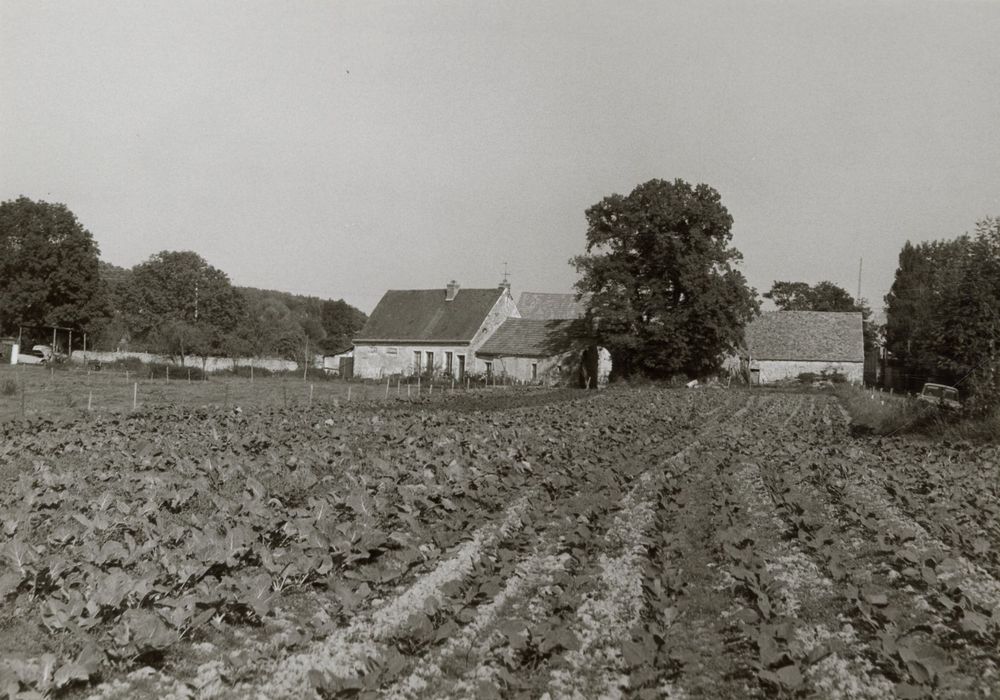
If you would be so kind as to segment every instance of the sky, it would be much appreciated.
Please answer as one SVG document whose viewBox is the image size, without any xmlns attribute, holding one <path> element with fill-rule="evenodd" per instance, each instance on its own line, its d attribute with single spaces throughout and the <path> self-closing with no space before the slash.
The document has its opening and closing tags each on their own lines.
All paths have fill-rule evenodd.
<svg viewBox="0 0 1000 700">
<path fill-rule="evenodd" d="M 734 219 L 732 244 L 743 253 L 742 272 L 760 293 L 776 280 L 833 281 L 855 295 L 861 258 L 861 294 L 879 309 L 892 281 L 902 243 L 958 236 L 1000 209 L 1000 2 L 946 1 L 851 2 L 399 1 L 387 2 L 176 0 L 142 2 L 0 0 L 0 201 L 23 196 L 67 205 L 97 240 L 104 260 L 128 268 L 163 250 L 194 250 L 238 284 L 346 300 L 369 313 L 386 289 L 495 286 L 508 265 L 513 291 L 570 292 L 578 276 L 568 259 L 585 251 L 586 208 L 653 178 L 711 184 Z"/>
</svg>

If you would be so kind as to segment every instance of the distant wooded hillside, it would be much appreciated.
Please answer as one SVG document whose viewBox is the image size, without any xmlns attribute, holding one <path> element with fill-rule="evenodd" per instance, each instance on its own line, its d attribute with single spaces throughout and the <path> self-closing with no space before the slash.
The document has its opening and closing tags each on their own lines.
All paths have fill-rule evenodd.
<svg viewBox="0 0 1000 700">
<path fill-rule="evenodd" d="M 105 349 L 204 352 L 252 356 L 272 355 L 301 360 L 306 354 L 335 353 L 350 347 L 353 336 L 366 322 L 366 315 L 342 299 L 334 300 L 270 290 L 230 285 L 227 276 L 193 254 L 164 252 L 131 269 L 100 262 L 100 274 L 109 314 L 93 337 L 94 347 Z M 222 298 L 224 308 L 218 308 Z"/>
</svg>

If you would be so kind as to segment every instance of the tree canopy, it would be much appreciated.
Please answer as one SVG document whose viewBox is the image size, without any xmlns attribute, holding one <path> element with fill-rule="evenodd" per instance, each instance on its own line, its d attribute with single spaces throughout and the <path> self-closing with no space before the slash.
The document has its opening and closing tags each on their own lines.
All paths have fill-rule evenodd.
<svg viewBox="0 0 1000 700">
<path fill-rule="evenodd" d="M 639 185 L 629 195 L 611 194 L 587 210 L 587 253 L 570 261 L 582 275 L 576 289 L 588 299 L 588 310 L 601 343 L 612 353 L 617 376 L 638 373 L 659 378 L 679 373 L 697 377 L 717 370 L 725 353 L 740 343 L 744 326 L 758 310 L 756 296 L 737 267 L 742 255 L 730 245 L 732 220 L 717 191 L 704 183 L 694 186 L 680 179 L 671 182 L 655 179 Z"/>
<path fill-rule="evenodd" d="M 83 330 L 106 310 L 98 267 L 99 249 L 92 236 L 65 205 L 32 200 L 24 196 L 0 204 L 0 327 L 6 332 L 13 332 L 18 325 L 56 325 Z"/>
<path fill-rule="evenodd" d="M 1000 400 L 1000 217 L 989 217 L 977 223 L 974 233 L 951 239 L 914 244 L 907 242 L 901 251 L 893 285 L 886 297 L 887 311 L 886 343 L 888 349 L 909 374 L 933 376 L 942 373 L 972 393 L 972 408 L 989 409 Z"/>
<path fill-rule="evenodd" d="M 864 348 L 866 352 L 875 347 L 878 331 L 871 319 L 871 310 L 863 299 L 855 299 L 843 288 L 829 281 L 822 281 L 814 285 L 803 282 L 775 281 L 769 291 L 763 294 L 763 297 L 774 301 L 779 310 L 792 311 L 861 312 L 863 317 Z"/>
</svg>

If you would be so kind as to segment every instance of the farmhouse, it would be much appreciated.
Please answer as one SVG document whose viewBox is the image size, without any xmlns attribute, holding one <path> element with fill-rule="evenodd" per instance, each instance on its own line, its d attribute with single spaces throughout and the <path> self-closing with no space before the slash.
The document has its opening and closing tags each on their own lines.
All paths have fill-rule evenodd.
<svg viewBox="0 0 1000 700">
<path fill-rule="evenodd" d="M 507 319 L 479 350 L 478 357 L 485 362 L 489 374 L 495 373 L 519 382 L 547 384 L 576 384 L 590 386 L 606 383 L 611 367 L 609 353 L 593 341 L 589 323 L 585 318 L 586 308 L 573 294 L 552 294 L 523 292 L 517 305 L 521 317 Z"/>
<path fill-rule="evenodd" d="M 507 283 L 489 289 L 463 289 L 453 280 L 445 288 L 418 290 L 390 290 L 385 293 L 354 341 L 354 375 L 361 378 L 380 378 L 392 375 L 408 376 L 428 373 L 464 379 L 467 372 L 482 373 L 489 369 L 485 363 L 477 360 L 477 352 L 482 345 L 506 320 L 519 314 Z"/>
<path fill-rule="evenodd" d="M 863 379 L 864 351 L 862 313 L 856 312 L 775 311 L 761 314 L 746 327 L 744 348 L 741 359 L 748 364 L 752 383 L 765 384 L 798 377 L 802 373 L 818 374 L 836 372 L 846 377 L 849 381 L 859 383 Z"/>
</svg>

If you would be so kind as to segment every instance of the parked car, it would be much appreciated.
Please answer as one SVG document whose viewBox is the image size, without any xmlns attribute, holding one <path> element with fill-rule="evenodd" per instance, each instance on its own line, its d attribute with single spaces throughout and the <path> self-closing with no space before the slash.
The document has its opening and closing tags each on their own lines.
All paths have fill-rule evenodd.
<svg viewBox="0 0 1000 700">
<path fill-rule="evenodd" d="M 18 364 L 45 364 L 49 361 L 50 355 L 41 350 L 36 348 L 19 352 L 17 360 Z"/>
<path fill-rule="evenodd" d="M 917 399 L 928 404 L 950 409 L 961 409 L 961 404 L 957 388 L 946 385 L 934 383 L 925 383 Z"/>
</svg>

